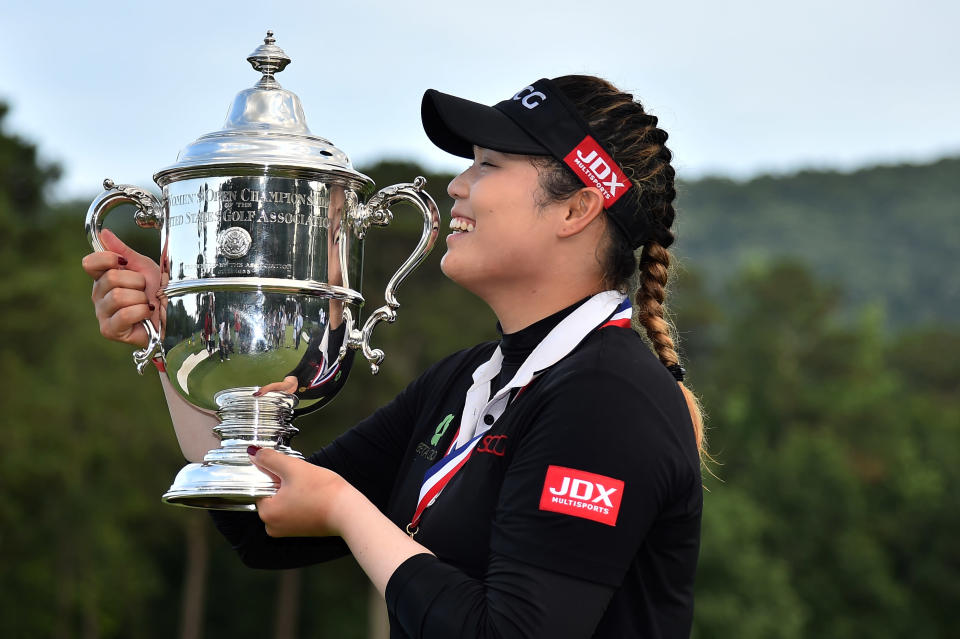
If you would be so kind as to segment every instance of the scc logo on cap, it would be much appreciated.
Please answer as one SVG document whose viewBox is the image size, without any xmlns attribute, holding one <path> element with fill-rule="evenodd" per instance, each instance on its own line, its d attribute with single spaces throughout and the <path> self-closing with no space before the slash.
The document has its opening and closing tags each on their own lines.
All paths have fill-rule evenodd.
<svg viewBox="0 0 960 639">
<path fill-rule="evenodd" d="M 539 509 L 588 519 L 611 526 L 616 525 L 623 492 L 624 482 L 613 478 L 564 467 L 551 465 L 548 468 L 540 500 Z"/>
<path fill-rule="evenodd" d="M 548 97 L 542 92 L 535 90 L 533 86 L 527 86 L 516 93 L 511 99 L 515 101 L 520 100 L 523 106 L 530 110 L 540 106 Z"/>
<path fill-rule="evenodd" d="M 565 163 L 578 175 L 585 184 L 599 188 L 605 199 L 604 208 L 609 208 L 630 188 L 631 184 L 626 178 L 618 166 L 591 136 L 586 136 L 564 159 Z"/>
</svg>

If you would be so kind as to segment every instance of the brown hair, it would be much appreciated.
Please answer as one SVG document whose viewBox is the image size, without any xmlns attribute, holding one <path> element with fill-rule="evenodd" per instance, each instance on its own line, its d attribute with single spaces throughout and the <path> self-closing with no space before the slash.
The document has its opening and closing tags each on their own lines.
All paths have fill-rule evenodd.
<svg viewBox="0 0 960 639">
<path fill-rule="evenodd" d="M 679 365 L 671 324 L 665 306 L 671 259 L 668 249 L 675 239 L 672 231 L 675 215 L 673 204 L 676 194 L 674 184 L 675 172 L 671 164 L 672 152 L 664 145 L 669 135 L 658 127 L 658 117 L 646 113 L 641 103 L 604 80 L 590 76 L 571 75 L 552 79 L 553 83 L 572 101 L 594 135 L 631 180 L 639 195 L 637 215 L 646 217 L 651 231 L 639 254 L 639 262 L 625 234 L 614 223 L 606 223 L 606 240 L 600 256 L 605 286 L 626 292 L 636 282 L 634 323 L 640 325 L 661 362 L 668 367 Z M 541 188 L 547 202 L 567 199 L 583 188 L 583 183 L 568 169 L 551 157 L 535 157 L 534 162 L 539 171 Z M 703 413 L 697 398 L 682 382 L 678 381 L 691 415 L 698 449 L 703 459 L 706 455 Z"/>
</svg>

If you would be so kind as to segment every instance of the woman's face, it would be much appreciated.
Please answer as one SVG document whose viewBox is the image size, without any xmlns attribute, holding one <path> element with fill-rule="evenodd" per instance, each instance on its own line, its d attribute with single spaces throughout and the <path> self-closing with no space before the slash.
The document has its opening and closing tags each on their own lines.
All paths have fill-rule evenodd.
<svg viewBox="0 0 960 639">
<path fill-rule="evenodd" d="M 442 271 L 454 281 L 482 297 L 500 287 L 535 287 L 539 279 L 548 273 L 547 257 L 556 238 L 554 231 L 557 216 L 564 208 L 558 204 L 538 205 L 539 173 L 528 156 L 508 154 L 475 147 L 474 163 L 449 184 L 448 193 L 455 201 L 451 214 L 450 233 L 447 237 L 447 251 L 441 262 Z"/>
</svg>

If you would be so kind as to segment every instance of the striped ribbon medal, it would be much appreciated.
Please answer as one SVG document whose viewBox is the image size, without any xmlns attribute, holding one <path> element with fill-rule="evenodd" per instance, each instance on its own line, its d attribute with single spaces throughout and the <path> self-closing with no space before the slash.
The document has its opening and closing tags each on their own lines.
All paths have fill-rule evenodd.
<svg viewBox="0 0 960 639">
<path fill-rule="evenodd" d="M 418 504 L 410 523 L 406 526 L 406 531 L 412 538 L 416 533 L 423 513 L 436 499 L 446 485 L 467 461 L 471 456 L 476 444 L 484 433 L 480 433 L 463 445 L 457 448 L 453 448 L 454 441 L 451 445 L 451 449 L 443 459 L 429 468 L 424 476 L 418 500 Z"/>
<path fill-rule="evenodd" d="M 631 328 L 632 318 L 632 306 L 629 297 L 624 297 L 624 299 L 614 312 L 612 316 L 598 328 L 603 328 L 609 326 L 615 326 L 627 328 Z"/>
</svg>

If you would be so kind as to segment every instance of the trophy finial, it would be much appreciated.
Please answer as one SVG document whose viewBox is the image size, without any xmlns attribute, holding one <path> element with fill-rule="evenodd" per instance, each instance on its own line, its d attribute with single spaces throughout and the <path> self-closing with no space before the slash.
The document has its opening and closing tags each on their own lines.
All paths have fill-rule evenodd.
<svg viewBox="0 0 960 639">
<path fill-rule="evenodd" d="M 273 89 L 281 87 L 274 77 L 274 74 L 280 72 L 292 61 L 276 43 L 272 30 L 268 30 L 263 44 L 258 47 L 247 58 L 255 70 L 259 71 L 264 75 L 257 84 L 257 88 Z"/>
</svg>

